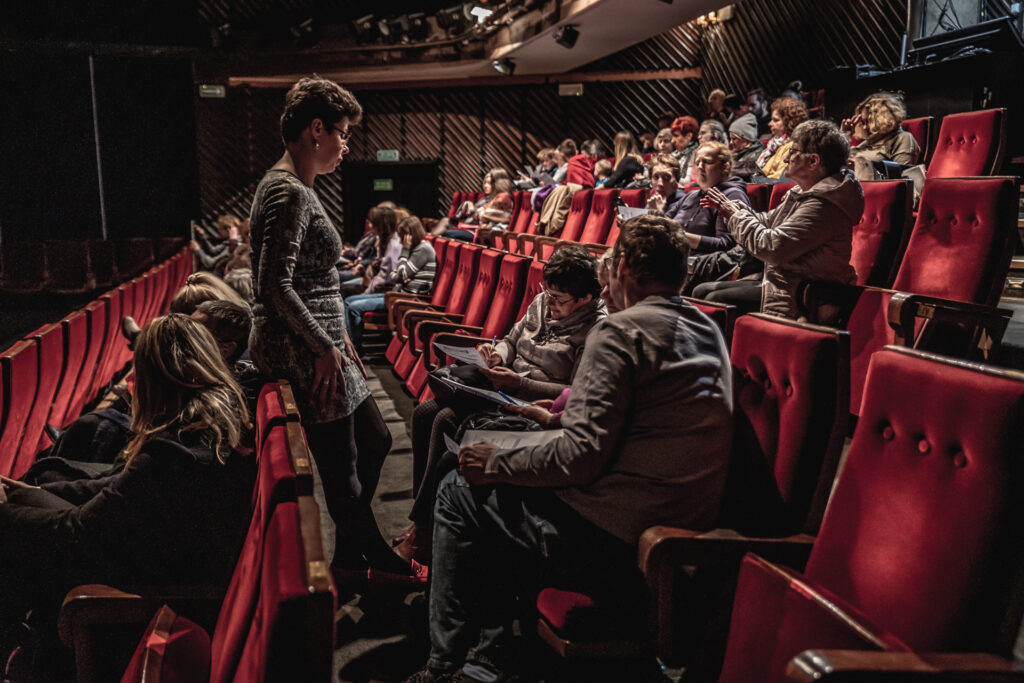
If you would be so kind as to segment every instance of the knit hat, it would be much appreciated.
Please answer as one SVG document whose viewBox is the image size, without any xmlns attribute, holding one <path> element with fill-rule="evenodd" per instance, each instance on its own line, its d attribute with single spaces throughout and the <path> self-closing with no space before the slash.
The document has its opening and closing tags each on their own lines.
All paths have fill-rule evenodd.
<svg viewBox="0 0 1024 683">
<path fill-rule="evenodd" d="M 751 113 L 747 113 L 737 118 L 729 127 L 729 133 L 734 134 L 743 139 L 751 142 L 758 139 L 756 117 Z"/>
</svg>

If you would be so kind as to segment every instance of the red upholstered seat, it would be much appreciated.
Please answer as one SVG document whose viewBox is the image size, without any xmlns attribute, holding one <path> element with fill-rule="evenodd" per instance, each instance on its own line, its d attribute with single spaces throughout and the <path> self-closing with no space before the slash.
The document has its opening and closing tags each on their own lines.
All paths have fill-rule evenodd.
<svg viewBox="0 0 1024 683">
<path fill-rule="evenodd" d="M 290 387 L 286 381 L 282 380 L 278 382 L 268 382 L 262 387 L 256 405 L 255 416 L 256 443 L 262 445 L 270 428 L 277 425 L 282 425 L 287 421 L 298 421 L 300 417 Z M 282 386 L 286 388 L 287 401 L 282 394 Z"/>
<path fill-rule="evenodd" d="M 901 124 L 902 129 L 912 134 L 921 149 L 918 163 L 927 163 L 931 153 L 931 134 L 934 121 L 934 116 L 926 116 L 910 119 L 905 119 Z"/>
<path fill-rule="evenodd" d="M 781 182 L 778 182 L 771 185 L 771 191 L 768 206 L 768 210 L 774 209 L 780 205 L 785 195 L 791 188 L 796 184 L 792 182 L 785 181 Z"/>
<path fill-rule="evenodd" d="M 97 367 L 93 379 L 93 383 L 90 393 L 93 397 L 97 396 L 112 380 L 118 367 L 117 362 L 124 353 L 127 341 L 121 332 L 121 297 L 116 289 L 102 295 L 100 298 L 105 301 L 107 310 L 105 319 L 106 331 L 105 342 L 97 361 Z"/>
<path fill-rule="evenodd" d="M 209 681 L 211 646 L 210 639 L 204 629 L 186 618 L 178 616 L 169 606 L 164 605 L 156 614 L 144 633 L 122 678 L 120 683 L 144 683 L 157 680 L 161 683 L 195 683 Z"/>
<path fill-rule="evenodd" d="M 889 286 L 894 278 L 901 250 L 904 246 L 913 224 L 911 218 L 912 190 L 910 182 L 905 180 L 862 181 L 865 204 L 861 219 L 853 228 L 851 264 L 857 273 L 857 285 Z"/>
<path fill-rule="evenodd" d="M 843 469 L 806 568 L 807 577 L 856 605 L 874 621 L 920 651 L 978 648 L 1010 650 L 1021 618 L 1019 601 L 1007 600 L 1019 569 L 1021 502 L 1020 444 L 1024 434 L 1024 376 L 890 346 L 872 356 L 860 419 Z M 1012 634 L 998 633 L 1000 624 L 1011 624 Z"/>
<path fill-rule="evenodd" d="M 731 345 L 734 324 L 737 317 L 737 310 L 735 306 L 728 304 L 697 299 L 690 297 L 681 297 L 689 302 L 713 321 L 722 333 L 727 345 Z"/>
<path fill-rule="evenodd" d="M 557 236 L 538 239 L 539 257 L 543 260 L 549 259 L 554 249 L 554 244 L 559 240 L 578 241 L 585 225 L 595 191 L 591 189 L 583 189 L 573 194 L 568 214 L 561 232 Z"/>
<path fill-rule="evenodd" d="M 747 194 L 750 201 L 751 208 L 757 212 L 763 212 L 768 210 L 769 201 L 772 189 L 772 185 L 765 183 L 748 183 L 746 186 Z"/>
<path fill-rule="evenodd" d="M 943 118 L 935 150 L 927 168 L 928 179 L 991 175 L 1000 172 L 1006 143 L 1007 109 L 989 109 L 948 115 Z"/>
<path fill-rule="evenodd" d="M 89 340 L 87 315 L 82 311 L 76 311 L 63 319 L 60 323 L 64 347 L 66 351 L 62 376 L 49 412 L 48 423 L 60 428 L 66 427 L 74 418 L 76 414 L 71 414 L 69 409 L 74 397 L 76 383 L 88 348 Z"/>
<path fill-rule="evenodd" d="M 107 304 L 101 298 L 90 303 L 83 309 L 87 319 L 88 331 L 88 345 L 74 389 L 74 395 L 66 419 L 69 423 L 81 413 L 84 406 L 94 396 L 91 392 L 99 358 L 106 340 L 106 320 Z"/>
<path fill-rule="evenodd" d="M 0 471 L 3 475 L 15 478 L 22 473 L 16 471 L 17 459 L 26 421 L 31 413 L 38 382 L 38 349 L 34 340 L 23 340 L 18 342 L 0 356 L 0 374 L 3 380 L 3 429 L 0 433 Z"/>
<path fill-rule="evenodd" d="M 628 206 L 636 208 L 642 208 L 646 205 L 647 195 L 647 189 L 639 188 L 622 190 L 618 197 Z"/>
<path fill-rule="evenodd" d="M 533 261 L 529 266 L 525 289 L 518 312 L 515 317 L 515 320 L 520 320 L 525 314 L 530 304 L 533 300 L 543 289 L 543 273 L 544 263 L 539 261 Z"/>
<path fill-rule="evenodd" d="M 616 215 L 615 202 L 618 196 L 619 192 L 613 189 L 605 190 L 594 190 L 588 215 L 582 231 L 577 241 L 585 243 L 603 244 L 614 220 Z"/>
<path fill-rule="evenodd" d="M 455 215 L 458 208 L 464 200 L 464 193 L 460 192 L 454 192 L 451 203 L 446 216 L 450 219 L 454 218 Z"/>
<path fill-rule="evenodd" d="M 37 388 L 31 411 L 25 420 L 24 433 L 15 460 L 13 471 L 15 477 L 20 477 L 31 465 L 40 449 L 45 425 L 63 370 L 63 337 L 60 324 L 55 323 L 41 327 L 25 337 L 36 346 L 37 360 Z"/>
<path fill-rule="evenodd" d="M 817 588 L 797 572 L 772 564 L 753 554 L 744 558 L 741 566 L 732 616 L 728 647 L 718 683 L 740 683 L 785 681 L 785 667 L 791 659 L 805 650 L 813 648 L 905 652 L 910 649 L 895 636 L 876 626 L 859 610 L 825 590 Z"/>
</svg>

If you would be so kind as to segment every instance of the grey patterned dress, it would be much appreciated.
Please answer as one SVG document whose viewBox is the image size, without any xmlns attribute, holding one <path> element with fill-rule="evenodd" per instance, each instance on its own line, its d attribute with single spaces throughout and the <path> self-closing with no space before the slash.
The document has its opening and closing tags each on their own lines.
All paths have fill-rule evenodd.
<svg viewBox="0 0 1024 683">
<path fill-rule="evenodd" d="M 258 185 L 251 212 L 251 228 L 256 302 L 253 309 L 254 319 L 250 342 L 252 359 L 261 372 L 273 378 L 286 379 L 291 383 L 304 422 L 317 423 L 330 422 L 351 414 L 370 394 L 357 366 L 350 360 L 344 370 L 345 388 L 325 404 L 318 403 L 312 394 L 315 359 L 333 347 L 343 348 L 345 316 L 336 267 L 342 248 L 342 242 L 314 191 L 287 170 L 269 170 Z"/>
</svg>

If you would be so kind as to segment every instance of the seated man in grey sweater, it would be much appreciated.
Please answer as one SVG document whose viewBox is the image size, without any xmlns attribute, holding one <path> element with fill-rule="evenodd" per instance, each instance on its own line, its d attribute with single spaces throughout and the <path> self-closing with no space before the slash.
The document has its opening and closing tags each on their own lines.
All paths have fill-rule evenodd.
<svg viewBox="0 0 1024 683">
<path fill-rule="evenodd" d="M 731 368 L 722 335 L 708 318 L 677 296 L 686 276 L 688 245 L 678 225 L 666 218 L 647 214 L 627 221 L 614 248 L 609 291 L 621 310 L 596 324 L 588 337 L 561 421 L 564 434 L 543 445 L 502 450 L 486 442 L 461 448 L 458 469 L 441 481 L 434 513 L 434 538 L 429 605 L 431 651 L 427 666 L 408 680 L 424 682 L 452 680 L 461 665 L 463 680 L 492 681 L 509 664 L 508 641 L 514 578 L 566 583 L 601 596 L 636 580 L 636 544 L 645 528 L 660 524 L 706 529 L 714 525 L 724 488 L 732 420 Z"/>
</svg>

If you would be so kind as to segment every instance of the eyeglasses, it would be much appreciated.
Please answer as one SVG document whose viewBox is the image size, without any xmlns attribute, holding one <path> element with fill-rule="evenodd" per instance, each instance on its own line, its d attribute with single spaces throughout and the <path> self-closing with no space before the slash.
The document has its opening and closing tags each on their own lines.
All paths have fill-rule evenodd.
<svg viewBox="0 0 1024 683">
<path fill-rule="evenodd" d="M 549 289 L 544 288 L 544 293 L 552 303 L 562 306 L 566 305 L 570 303 L 576 299 L 570 295 L 566 298 L 560 299 L 553 295 Z"/>
<path fill-rule="evenodd" d="M 348 142 L 351 138 L 354 132 L 352 129 L 342 130 L 336 126 L 332 126 L 332 130 L 340 135 L 342 142 Z"/>
</svg>

